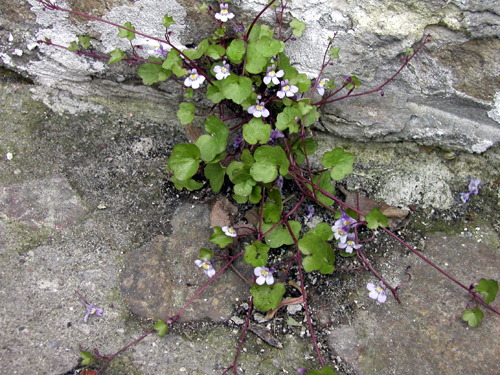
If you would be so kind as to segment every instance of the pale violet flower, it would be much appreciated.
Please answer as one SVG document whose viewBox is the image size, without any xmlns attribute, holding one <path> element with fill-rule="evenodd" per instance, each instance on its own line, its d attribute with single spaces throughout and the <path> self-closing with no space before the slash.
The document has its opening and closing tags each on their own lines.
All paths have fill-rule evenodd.
<svg viewBox="0 0 500 375">
<path fill-rule="evenodd" d="M 159 56 L 163 56 L 167 55 L 168 51 L 169 50 L 164 49 L 162 44 L 160 43 L 158 46 L 157 44 L 153 50 L 149 50 L 148 53 L 151 55 Z"/>
<path fill-rule="evenodd" d="M 275 270 L 274 268 L 258 267 L 257 266 L 254 270 L 254 275 L 257 277 L 256 282 L 258 285 L 262 285 L 265 283 L 268 285 L 272 285 L 274 282 L 274 278 L 272 274 Z"/>
<path fill-rule="evenodd" d="M 344 243 L 346 242 L 349 229 L 350 229 L 349 226 L 345 226 L 342 220 L 343 219 L 340 219 L 336 221 L 332 227 L 332 230 L 336 239 L 340 241 L 340 243 Z"/>
<path fill-rule="evenodd" d="M 316 89 L 319 94 L 319 95 L 323 96 L 325 91 L 325 87 L 324 89 L 325 84 L 330 80 L 327 78 L 322 78 L 318 83 Z"/>
<path fill-rule="evenodd" d="M 275 70 L 275 65 L 271 65 L 273 66 L 268 67 L 266 75 L 263 80 L 263 81 L 267 86 L 271 81 L 276 85 L 280 83 L 279 78 L 283 77 L 284 75 L 284 71 L 280 69 L 277 73 Z"/>
<path fill-rule="evenodd" d="M 196 69 L 193 69 L 189 71 L 189 73 L 188 77 L 184 80 L 184 85 L 188 87 L 192 87 L 194 89 L 198 89 L 203 82 L 205 81 L 205 77 L 201 75 L 199 75 Z"/>
<path fill-rule="evenodd" d="M 312 205 L 308 205 L 305 207 L 306 219 L 307 221 L 311 221 L 313 216 L 315 212 L 314 206 Z"/>
<path fill-rule="evenodd" d="M 348 227 L 351 228 L 357 223 L 357 220 L 349 216 L 343 211 L 342 210 L 341 218 L 338 220 L 341 220 L 343 225 Z"/>
<path fill-rule="evenodd" d="M 226 236 L 232 237 L 236 237 L 237 235 L 237 231 L 233 228 L 229 226 L 224 226 L 221 228 L 223 232 Z"/>
<path fill-rule="evenodd" d="M 260 102 L 260 104 L 257 100 L 256 105 L 254 105 L 249 107 L 247 111 L 248 113 L 253 115 L 253 116 L 258 118 L 261 117 L 268 117 L 270 114 L 269 110 L 268 110 L 264 107 L 265 103 L 264 102 Z"/>
<path fill-rule="evenodd" d="M 383 303 L 386 301 L 387 297 L 386 292 L 385 294 L 386 287 L 382 281 L 380 281 L 378 286 L 374 285 L 373 283 L 369 283 L 367 284 L 367 288 L 369 291 L 369 297 L 373 299 L 378 301 L 379 303 Z"/>
<path fill-rule="evenodd" d="M 351 253 L 354 251 L 352 250 L 357 250 L 361 248 L 363 246 L 360 244 L 356 244 L 355 240 L 355 236 L 354 233 L 349 233 L 345 242 L 338 243 L 338 247 L 343 250 L 347 253 Z"/>
<path fill-rule="evenodd" d="M 292 97 L 296 94 L 298 93 L 298 87 L 293 85 L 289 85 L 288 80 L 285 80 L 281 82 L 281 90 L 277 92 L 277 96 L 281 99 L 285 97 L 285 95 L 288 97 Z"/>
<path fill-rule="evenodd" d="M 481 180 L 479 179 L 471 178 L 471 182 L 469 184 L 468 189 L 469 191 L 465 193 L 460 193 L 460 198 L 463 203 L 466 203 L 469 199 L 472 194 L 478 195 L 479 191 L 478 187 L 481 182 Z"/>
<path fill-rule="evenodd" d="M 223 61 L 223 65 L 216 65 L 213 70 L 217 74 L 215 75 L 217 80 L 222 80 L 226 78 L 231 74 L 229 70 L 230 66 L 229 64 L 226 64 L 226 61 Z"/>
<path fill-rule="evenodd" d="M 84 297 L 77 291 L 75 289 L 75 292 L 79 297 L 81 299 L 84 306 L 86 310 L 86 313 L 83 319 L 85 323 L 87 323 L 90 316 L 92 315 L 96 316 L 101 317 L 103 316 L 104 310 L 95 305 L 88 303 Z"/>
<path fill-rule="evenodd" d="M 215 14 L 215 18 L 221 21 L 222 22 L 227 22 L 229 18 L 230 19 L 234 18 L 235 15 L 231 12 L 228 11 L 228 4 L 226 3 L 220 3 L 220 12 L 219 12 Z"/>
<path fill-rule="evenodd" d="M 206 276 L 210 277 L 210 278 L 214 276 L 215 274 L 215 269 L 214 269 L 212 264 L 210 261 L 197 259 L 194 263 L 195 263 L 195 265 L 202 269 Z"/>
</svg>

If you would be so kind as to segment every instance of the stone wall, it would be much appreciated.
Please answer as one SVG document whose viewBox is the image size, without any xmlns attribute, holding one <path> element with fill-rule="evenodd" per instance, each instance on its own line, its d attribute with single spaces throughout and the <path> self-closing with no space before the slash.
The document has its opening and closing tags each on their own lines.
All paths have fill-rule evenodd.
<svg viewBox="0 0 500 375">
<path fill-rule="evenodd" d="M 401 75 L 386 88 L 383 97 L 373 95 L 332 103 L 324 108 L 318 127 L 340 137 L 377 142 L 407 140 L 451 150 L 462 150 L 481 153 L 500 141 L 500 40 L 500 5 L 494 0 L 401 0 L 395 1 L 351 0 L 296 0 L 290 3 L 289 19 L 294 17 L 308 24 L 303 37 L 288 44 L 288 54 L 300 70 L 313 77 L 317 72 L 328 38 L 337 33 L 335 44 L 341 48 L 341 57 L 331 69 L 332 78 L 354 73 L 362 80 L 365 90 L 376 87 L 397 70 L 405 47 L 416 47 L 426 34 L 432 34 L 432 41 Z M 183 100 L 174 84 L 165 83 L 151 87 L 144 87 L 134 73 L 134 68 L 122 63 L 111 66 L 52 47 L 37 44 L 35 40 L 49 38 L 55 43 L 66 45 L 79 34 L 89 34 L 100 52 L 108 52 L 117 47 L 126 48 L 126 41 L 117 37 L 117 31 L 110 26 L 57 12 L 43 10 L 36 0 L 8 0 L 0 3 L 0 61 L 3 66 L 35 82 L 33 94 L 56 111 L 127 111 L 154 121 L 174 124 L 178 101 Z M 162 36 L 164 32 L 160 22 L 166 12 L 176 20 L 173 40 L 180 46 L 196 44 L 216 28 L 209 16 L 197 12 L 198 2 L 191 0 L 68 0 L 57 4 L 121 23 L 131 21 L 136 29 L 152 35 Z M 236 21 L 248 22 L 268 0 L 233 0 L 232 9 L 237 15 Z M 263 22 L 273 23 L 272 12 L 263 16 Z M 137 43 L 147 43 L 138 38 Z"/>
</svg>

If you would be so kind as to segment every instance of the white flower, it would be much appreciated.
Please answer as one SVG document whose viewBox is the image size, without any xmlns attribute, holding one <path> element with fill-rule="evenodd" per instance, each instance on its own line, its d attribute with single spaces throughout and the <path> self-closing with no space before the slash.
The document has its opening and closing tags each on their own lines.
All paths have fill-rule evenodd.
<svg viewBox="0 0 500 375">
<path fill-rule="evenodd" d="M 325 91 L 324 87 L 325 85 L 329 80 L 328 78 L 324 78 L 320 80 L 316 88 L 317 92 L 322 96 L 323 96 Z"/>
<path fill-rule="evenodd" d="M 339 248 L 343 250 L 347 253 L 351 253 L 354 251 L 352 250 L 357 250 L 361 248 L 363 246 L 360 244 L 356 244 L 355 240 L 355 236 L 354 233 L 349 233 L 345 242 L 342 242 L 338 244 L 338 248 Z"/>
<path fill-rule="evenodd" d="M 277 96 L 282 99 L 285 95 L 288 97 L 293 97 L 298 91 L 298 87 L 293 85 L 288 85 L 288 80 L 284 80 L 281 84 L 281 89 L 282 90 L 278 91 Z"/>
<path fill-rule="evenodd" d="M 6 160 L 12 160 L 13 158 L 13 154 L 11 152 L 7 152 L 5 156 Z"/>
<path fill-rule="evenodd" d="M 382 281 L 380 281 L 378 286 L 377 286 L 372 283 L 368 283 L 366 288 L 370 291 L 369 296 L 371 298 L 378 301 L 379 303 L 383 303 L 386 301 L 387 297 L 385 293 L 385 291 L 386 287 Z"/>
<path fill-rule="evenodd" d="M 254 270 L 254 275 L 257 277 L 256 282 L 258 285 L 262 285 L 265 283 L 268 285 L 272 285 L 274 282 L 274 278 L 272 274 L 275 270 L 274 268 L 258 267 L 257 266 Z"/>
<path fill-rule="evenodd" d="M 264 102 L 260 102 L 260 104 L 257 100 L 257 104 L 249 107 L 247 111 L 248 113 L 253 115 L 253 116 L 258 118 L 261 117 L 265 117 L 269 116 L 270 112 L 264 106 L 265 103 Z"/>
<path fill-rule="evenodd" d="M 230 19 L 234 18 L 235 15 L 231 12 L 228 11 L 228 4 L 226 3 L 221 3 L 220 6 L 220 12 L 219 12 L 215 14 L 215 18 L 221 21 L 222 22 L 227 22 L 229 18 Z"/>
<path fill-rule="evenodd" d="M 237 231 L 233 228 L 229 226 L 224 226 L 221 228 L 223 232 L 226 236 L 232 237 L 236 237 L 237 235 Z"/>
<path fill-rule="evenodd" d="M 266 76 L 264 77 L 263 82 L 267 85 L 272 81 L 275 85 L 279 84 L 279 79 L 277 78 L 280 78 L 284 76 L 284 71 L 280 69 L 277 73 L 274 69 L 275 69 L 275 65 L 271 65 L 267 70 Z"/>
<path fill-rule="evenodd" d="M 205 81 L 205 77 L 201 75 L 198 74 L 196 69 L 193 69 L 189 71 L 189 76 L 185 79 L 184 84 L 184 85 L 188 87 L 192 87 L 194 89 L 198 89 L 203 82 Z"/>
<path fill-rule="evenodd" d="M 195 260 L 196 267 L 197 266 L 203 269 L 204 274 L 211 278 L 215 273 L 215 271 L 211 262 L 206 260 L 198 260 Z"/>
<path fill-rule="evenodd" d="M 216 78 L 217 80 L 221 80 L 226 78 L 231 74 L 229 70 L 230 66 L 229 64 L 226 64 L 226 61 L 223 61 L 223 65 L 222 66 L 220 65 L 215 66 L 214 69 L 213 69 L 216 74 Z"/>
</svg>

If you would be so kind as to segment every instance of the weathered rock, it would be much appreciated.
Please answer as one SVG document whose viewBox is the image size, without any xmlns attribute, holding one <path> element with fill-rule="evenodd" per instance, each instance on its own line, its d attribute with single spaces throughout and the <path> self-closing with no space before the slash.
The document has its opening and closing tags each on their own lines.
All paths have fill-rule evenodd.
<svg viewBox="0 0 500 375">
<path fill-rule="evenodd" d="M 393 261 L 398 256 L 386 258 L 382 266 L 384 277 L 392 278 L 395 270 L 411 265 L 412 281 L 400 290 L 401 306 L 389 294 L 388 301 L 382 305 L 368 299 L 364 283 L 353 298 L 361 308 L 353 317 L 350 324 L 337 326 L 328 336 L 329 346 L 342 358 L 349 363 L 359 375 L 389 374 L 414 375 L 435 374 L 452 375 L 461 373 L 476 374 L 492 374 L 498 371 L 497 351 L 499 342 L 500 330 L 497 316 L 483 308 L 485 318 L 478 328 L 472 329 L 460 318 L 470 298 L 465 291 L 441 275 L 436 270 L 410 254 Z M 499 252 L 482 244 L 483 236 L 494 235 L 491 229 L 483 227 L 470 238 L 463 235 L 437 233 L 428 235 L 423 254 L 466 285 L 482 278 L 498 279 Z M 400 282 L 407 281 L 401 271 L 395 278 Z M 497 300 L 493 305 L 498 309 L 500 305 Z"/>
<path fill-rule="evenodd" d="M 132 312 L 140 316 L 151 318 L 169 317 L 177 313 L 202 285 L 209 280 L 194 264 L 194 260 L 199 258 L 199 248 L 204 247 L 212 247 L 208 240 L 212 232 L 210 225 L 210 211 L 207 205 L 183 203 L 179 206 L 172 217 L 172 234 L 167 237 L 161 236 L 157 237 L 147 244 L 128 253 L 125 258 L 125 269 L 122 275 L 121 289 L 124 297 Z M 248 297 L 248 287 L 235 273 L 228 271 L 222 275 L 196 300 L 187 308 L 186 312 L 182 317 L 182 321 L 209 319 L 215 322 L 227 321 L 233 313 L 233 306 L 236 300 Z M 216 263 L 215 269 L 223 263 Z"/>
<path fill-rule="evenodd" d="M 432 41 L 399 77 L 384 88 L 385 96 L 373 95 L 328 104 L 324 109 L 320 127 L 335 135 L 370 142 L 411 140 L 421 144 L 480 153 L 499 142 L 500 102 L 498 46 L 500 11 L 495 1 L 450 1 L 445 4 L 439 0 L 421 2 L 412 0 L 375 2 L 367 0 L 355 2 L 329 2 L 316 0 L 303 3 L 291 3 L 287 20 L 295 17 L 307 24 L 303 37 L 288 44 L 287 51 L 298 68 L 312 77 L 317 75 L 327 41 L 336 31 L 335 45 L 341 47 L 341 57 L 326 74 L 332 78 L 350 74 L 356 74 L 363 83 L 359 90 L 370 90 L 380 85 L 398 69 L 405 47 L 416 47 L 426 33 L 433 34 Z M 79 34 L 90 34 L 98 50 L 106 53 L 117 47 L 128 49 L 128 41 L 118 37 L 113 26 L 83 20 L 60 12 L 44 11 L 36 0 L 30 0 L 31 10 L 19 0 L 0 4 L 4 27 L 0 34 L 0 58 L 3 65 L 43 85 L 36 87 L 35 94 L 54 110 L 76 113 L 84 111 L 106 112 L 109 97 L 124 98 L 123 110 L 156 121 L 177 123 L 174 114 L 181 98 L 173 85 L 161 84 L 154 87 L 143 87 L 131 67 L 124 64 L 109 67 L 103 62 L 72 54 L 65 50 L 36 44 L 37 39 L 49 38 L 55 43 L 67 45 Z M 198 12 L 191 1 L 173 1 L 145 0 L 134 2 L 124 0 L 107 2 L 105 6 L 93 0 L 67 2 L 76 10 L 95 14 L 120 24 L 130 20 L 138 30 L 157 36 L 165 34 L 159 21 L 166 12 L 175 19 L 172 40 L 180 47 L 197 43 L 208 35 L 215 26 L 208 15 Z M 239 21 L 252 19 L 266 2 L 255 0 L 232 4 Z M 263 17 L 263 22 L 273 23 L 270 12 Z M 136 43 L 148 47 L 145 39 L 137 38 Z"/>
<path fill-rule="evenodd" d="M 0 216 L 37 228 L 44 227 L 59 230 L 73 226 L 87 211 L 82 205 L 77 194 L 73 190 L 64 176 L 56 175 L 50 178 L 32 181 L 24 184 L 0 184 Z"/>
</svg>

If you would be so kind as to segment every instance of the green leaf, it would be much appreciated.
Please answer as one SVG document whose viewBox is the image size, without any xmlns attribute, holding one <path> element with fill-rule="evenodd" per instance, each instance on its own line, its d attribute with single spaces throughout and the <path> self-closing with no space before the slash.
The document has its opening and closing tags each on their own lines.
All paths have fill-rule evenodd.
<svg viewBox="0 0 500 375">
<path fill-rule="evenodd" d="M 198 59 L 204 55 L 207 50 L 209 46 L 209 42 L 208 39 L 203 39 L 198 45 L 196 49 L 187 49 L 182 51 L 184 55 L 188 57 L 189 59 L 194 60 Z"/>
<path fill-rule="evenodd" d="M 270 58 L 262 55 L 258 50 L 257 43 L 253 42 L 248 45 L 247 58 L 245 68 L 247 72 L 253 74 L 257 74 L 261 73 L 265 71 L 268 64 L 269 64 Z"/>
<path fill-rule="evenodd" d="M 176 176 L 171 176 L 170 180 L 174 185 L 177 190 L 181 190 L 185 188 L 190 191 L 192 191 L 200 189 L 204 184 L 195 180 L 191 178 L 184 180 L 180 180 L 175 177 Z"/>
<path fill-rule="evenodd" d="M 315 153 L 318 145 L 317 141 L 313 138 L 308 138 L 302 139 L 298 138 L 296 142 L 293 143 L 292 150 L 296 163 L 300 166 L 305 160 L 306 153 L 309 156 Z"/>
<path fill-rule="evenodd" d="M 254 204 L 256 204 L 260 202 L 262 198 L 262 187 L 258 185 L 257 185 L 252 188 L 252 192 L 249 197 L 250 202 Z"/>
<path fill-rule="evenodd" d="M 230 44 L 226 50 L 226 55 L 231 62 L 236 64 L 240 64 L 243 60 L 243 56 L 245 55 L 246 48 L 245 50 L 245 44 L 243 40 L 239 39 L 234 39 Z"/>
<path fill-rule="evenodd" d="M 346 89 L 349 90 L 353 90 L 351 89 L 357 88 L 361 86 L 361 81 L 355 76 L 350 76 L 351 82 L 346 85 Z"/>
<path fill-rule="evenodd" d="M 212 115 L 208 117 L 205 123 L 205 130 L 209 133 L 201 136 L 196 140 L 195 144 L 199 149 L 201 153 L 201 160 L 208 162 L 213 161 L 215 157 L 226 149 L 227 139 L 229 132 L 227 126 L 217 117 Z"/>
<path fill-rule="evenodd" d="M 82 48 L 86 49 L 90 47 L 91 45 L 90 40 L 90 36 L 85 36 L 82 35 L 78 36 L 78 43 Z"/>
<path fill-rule="evenodd" d="M 174 176 L 179 180 L 186 180 L 192 177 L 197 171 L 199 167 L 201 154 L 199 149 L 196 145 L 192 144 L 181 144 L 174 146 L 172 153 L 168 161 L 168 165 L 170 169 L 174 172 Z"/>
<path fill-rule="evenodd" d="M 181 77 L 186 75 L 188 73 L 186 69 L 183 68 L 183 61 L 180 55 L 176 50 L 172 49 L 168 54 L 166 60 L 161 64 L 164 69 L 172 71 L 177 77 Z"/>
<path fill-rule="evenodd" d="M 470 327 L 474 328 L 477 327 L 482 320 L 484 316 L 484 313 L 477 307 L 473 308 L 475 309 L 469 310 L 465 310 L 462 316 L 462 320 L 466 321 Z"/>
<path fill-rule="evenodd" d="M 329 367 L 328 366 L 324 366 L 319 370 L 312 370 L 307 372 L 306 375 L 338 375 L 338 373 Z"/>
<path fill-rule="evenodd" d="M 164 336 L 166 334 L 169 327 L 170 326 L 161 319 L 158 319 L 156 323 L 154 324 L 153 329 L 155 329 L 160 337 Z"/>
<path fill-rule="evenodd" d="M 71 51 L 75 52 L 73 51 L 77 51 L 81 48 L 80 47 L 76 41 L 72 41 L 71 40 L 69 48 L 68 46 L 67 49 L 67 50 Z"/>
<path fill-rule="evenodd" d="M 249 178 L 244 181 L 236 184 L 234 186 L 234 192 L 235 194 L 240 196 L 247 197 L 252 193 L 253 188 L 256 184 L 255 180 L 251 178 Z"/>
<path fill-rule="evenodd" d="M 302 262 L 305 272 L 311 272 L 316 270 L 323 274 L 331 274 L 335 269 L 334 263 L 335 259 L 333 248 L 316 233 L 309 230 L 298 242 L 299 250 L 306 256 Z M 321 232 L 318 233 L 322 236 L 325 235 Z"/>
<path fill-rule="evenodd" d="M 204 172 L 205 177 L 209 180 L 211 188 L 213 192 L 218 193 L 220 190 L 224 182 L 225 169 L 219 162 L 214 164 L 209 164 L 205 167 Z"/>
<path fill-rule="evenodd" d="M 273 38 L 267 37 L 262 37 L 255 42 L 249 44 L 255 44 L 255 48 L 258 53 L 262 56 L 267 58 L 275 56 L 279 53 L 284 51 L 285 44 L 281 41 Z M 249 49 L 250 51 L 250 46 Z"/>
<path fill-rule="evenodd" d="M 483 295 L 486 303 L 490 303 L 494 301 L 496 297 L 497 293 L 499 289 L 498 281 L 490 279 L 484 279 L 484 278 L 480 280 L 478 285 L 473 288 L 478 292 Z"/>
<path fill-rule="evenodd" d="M 258 143 L 265 144 L 269 140 L 271 132 L 271 126 L 263 122 L 262 119 L 253 117 L 248 123 L 243 125 L 243 137 L 248 144 L 253 145 Z"/>
<path fill-rule="evenodd" d="M 329 51 L 330 57 L 333 59 L 338 59 L 339 57 L 340 47 L 334 47 L 332 46 Z"/>
<path fill-rule="evenodd" d="M 277 177 L 278 173 L 277 168 L 282 176 L 288 174 L 289 162 L 285 153 L 282 148 L 270 146 L 266 145 L 267 146 L 261 146 L 255 150 L 254 154 L 255 162 L 250 169 L 251 176 L 257 181 L 267 183 L 274 181 Z"/>
<path fill-rule="evenodd" d="M 281 217 L 283 207 L 281 194 L 278 189 L 274 189 L 269 192 L 268 195 L 270 199 L 264 203 L 263 216 L 264 222 L 271 223 L 275 223 L 279 221 Z"/>
<path fill-rule="evenodd" d="M 210 261 L 212 257 L 214 254 L 214 252 L 208 249 L 204 248 L 200 248 L 200 258 L 198 258 L 206 261 Z"/>
<path fill-rule="evenodd" d="M 341 180 L 348 174 L 352 173 L 354 160 L 354 155 L 348 152 L 346 152 L 341 148 L 336 148 L 329 152 L 326 152 L 323 156 L 322 161 L 322 165 L 327 168 L 331 168 L 331 175 L 332 179 L 337 180 Z"/>
<path fill-rule="evenodd" d="M 171 76 L 171 72 L 162 68 L 161 64 L 149 63 L 145 63 L 139 67 L 138 71 L 138 75 L 142 78 L 143 84 L 147 85 L 151 85 L 155 83 L 167 80 Z M 155 61 L 161 61 L 160 59 L 150 58 L 150 60 Z"/>
<path fill-rule="evenodd" d="M 124 38 L 128 38 L 126 39 L 133 40 L 135 37 L 135 32 L 121 28 L 119 28 L 118 32 L 118 36 Z M 135 27 L 132 26 L 131 22 L 126 22 L 123 26 L 128 29 L 135 30 Z"/>
<path fill-rule="evenodd" d="M 270 248 L 269 246 L 259 241 L 254 241 L 251 245 L 245 246 L 244 262 L 250 264 L 254 267 L 262 267 L 267 264 L 268 256 L 268 252 Z"/>
<path fill-rule="evenodd" d="M 293 35 L 298 36 L 296 37 L 301 37 L 302 35 L 303 30 L 306 28 L 306 24 L 294 18 L 290 24 L 290 25 L 293 29 Z"/>
<path fill-rule="evenodd" d="M 205 55 L 217 60 L 218 59 L 219 59 L 225 55 L 226 51 L 223 46 L 217 45 L 210 45 L 207 49 L 205 53 Z"/>
<path fill-rule="evenodd" d="M 167 14 L 165 14 L 163 18 L 163 20 L 162 25 L 168 28 L 173 24 L 175 24 L 175 22 L 173 18 Z"/>
<path fill-rule="evenodd" d="M 388 219 L 378 208 L 373 208 L 365 217 L 366 222 L 367 220 L 367 227 L 371 229 L 376 229 L 380 226 L 381 227 L 387 227 L 388 225 Z"/>
<path fill-rule="evenodd" d="M 328 241 L 332 239 L 334 235 L 331 229 L 330 225 L 324 222 L 321 222 L 317 224 L 315 228 L 309 231 L 309 233 L 311 233 L 315 235 L 324 241 Z"/>
<path fill-rule="evenodd" d="M 221 81 L 220 86 L 222 93 L 224 94 L 225 98 L 229 99 L 238 104 L 241 104 L 247 98 L 252 94 L 253 85 L 251 79 L 243 76 L 238 76 L 233 74 Z"/>
<path fill-rule="evenodd" d="M 254 306 L 258 311 L 262 312 L 266 312 L 277 308 L 281 302 L 286 289 L 284 283 L 276 283 L 272 285 L 263 284 L 265 285 L 259 285 L 255 284 L 251 286 L 250 292 L 254 300 L 253 301 Z"/>
<path fill-rule="evenodd" d="M 81 365 L 86 366 L 92 363 L 93 363 L 94 359 L 92 353 L 81 350 L 80 351 L 80 355 L 82 359 L 81 364 Z"/>
<path fill-rule="evenodd" d="M 227 236 L 222 230 L 220 226 L 216 226 L 215 228 L 214 226 L 214 231 L 209 240 L 213 243 L 220 246 L 220 248 L 223 248 L 232 243 L 234 238 L 232 237 Z"/>
<path fill-rule="evenodd" d="M 277 118 L 276 127 L 279 130 L 283 131 L 288 129 L 290 133 L 297 133 L 299 130 L 299 125 L 296 118 L 300 118 L 300 110 L 295 106 L 290 107 L 286 107 L 282 112 L 278 114 Z"/>
<path fill-rule="evenodd" d="M 126 54 L 118 48 L 117 48 L 110 52 L 110 55 L 111 57 L 108 61 L 109 64 L 112 64 L 120 61 L 127 56 L 126 55 Z"/>
<path fill-rule="evenodd" d="M 221 81 L 217 81 L 212 85 L 208 85 L 207 90 L 206 97 L 215 104 L 220 103 L 223 99 L 224 101 L 225 97 L 220 88 L 219 85 Z"/>
<path fill-rule="evenodd" d="M 195 113 L 195 107 L 194 103 L 190 102 L 184 102 L 179 105 L 179 109 L 177 112 L 177 116 L 181 124 L 184 125 L 188 124 L 192 122 L 195 116 L 194 111 Z"/>
<path fill-rule="evenodd" d="M 319 175 L 313 176 L 312 182 L 323 190 L 334 196 L 335 189 L 332 183 L 331 184 L 331 179 L 330 175 L 326 170 Z M 328 206 L 330 206 L 333 204 L 334 200 L 319 192 L 315 189 L 316 197 L 317 199 Z M 309 191 L 313 191 L 312 187 L 308 184 Z"/>
<path fill-rule="evenodd" d="M 266 244 L 272 248 L 276 248 L 280 247 L 284 245 L 292 245 L 294 242 L 292 237 L 287 228 L 284 224 L 280 224 L 273 231 L 266 235 L 265 240 Z M 297 221 L 292 220 L 288 222 L 296 239 L 298 238 L 300 233 L 301 228 L 301 224 Z M 275 224 L 272 223 L 262 223 L 262 232 L 265 233 Z"/>
</svg>

